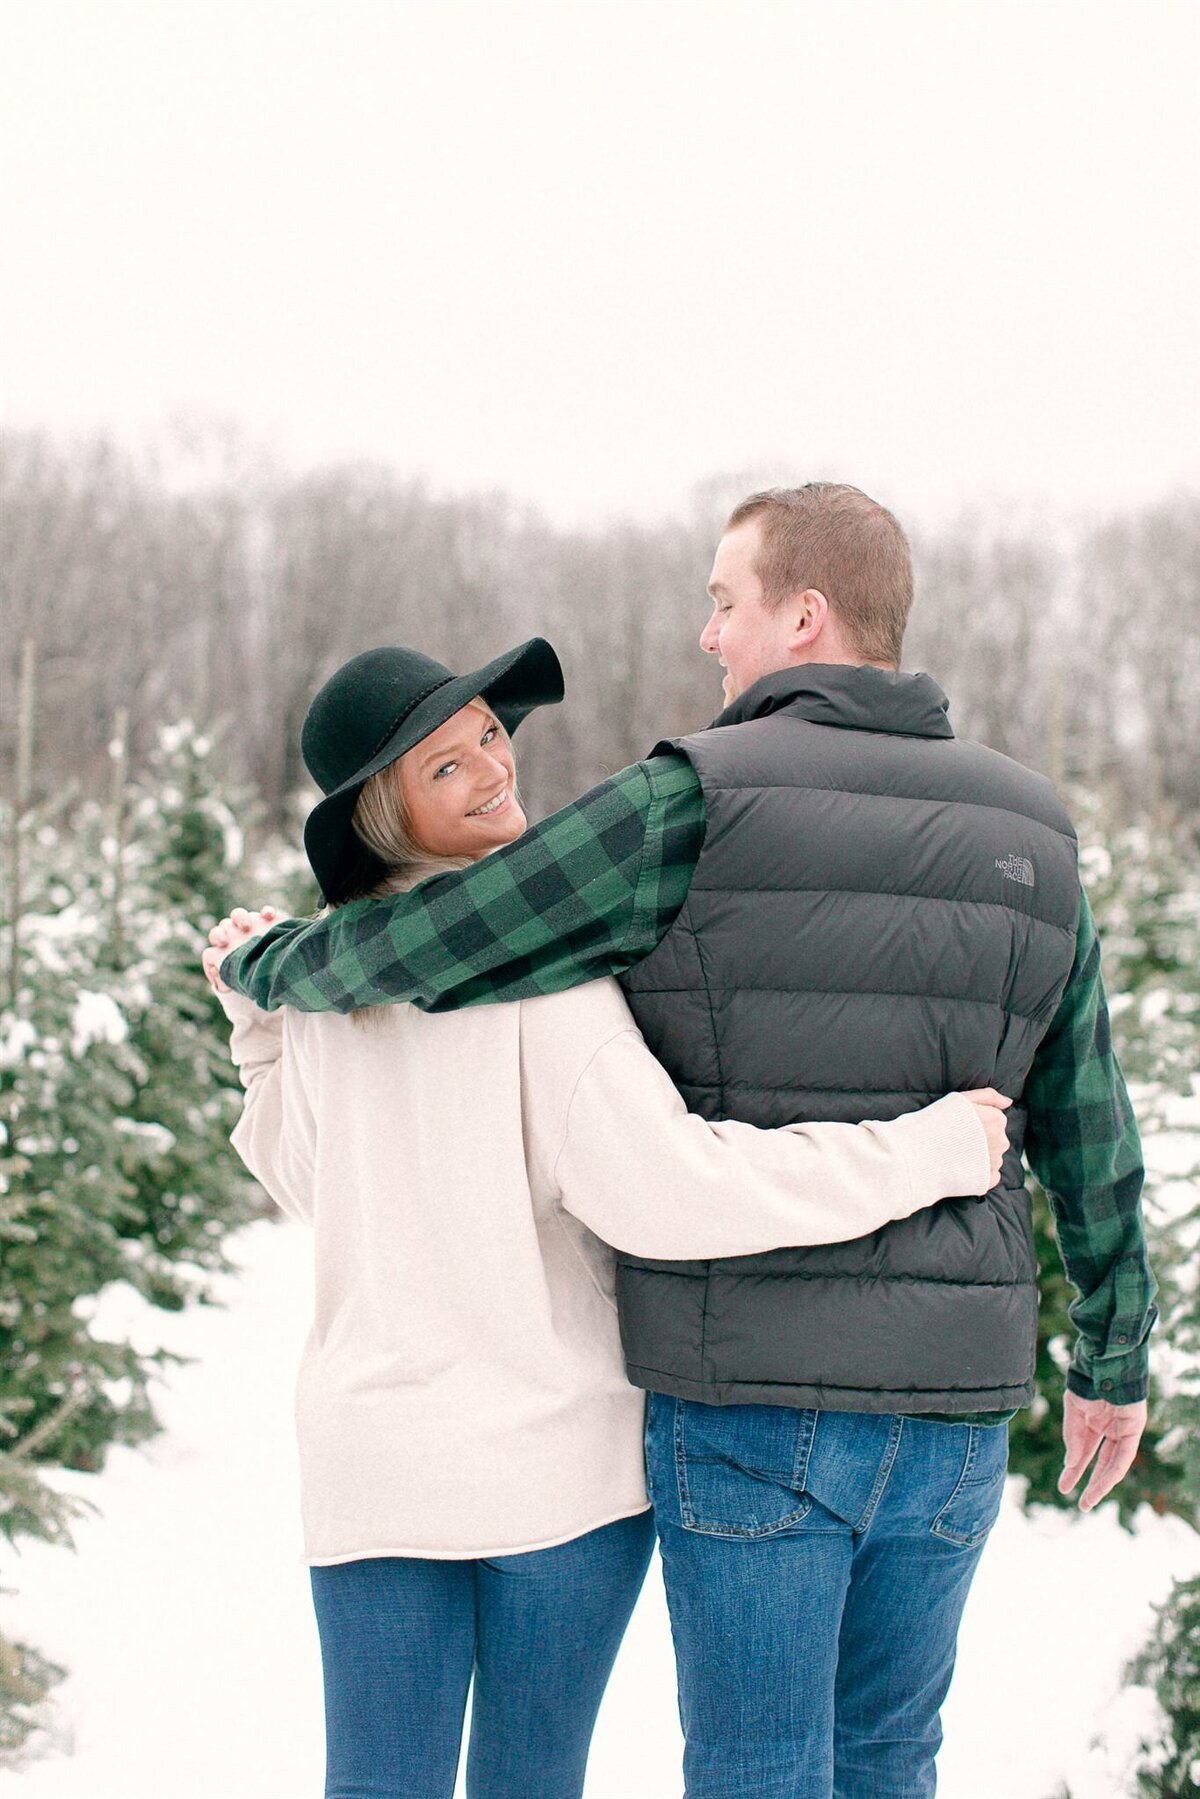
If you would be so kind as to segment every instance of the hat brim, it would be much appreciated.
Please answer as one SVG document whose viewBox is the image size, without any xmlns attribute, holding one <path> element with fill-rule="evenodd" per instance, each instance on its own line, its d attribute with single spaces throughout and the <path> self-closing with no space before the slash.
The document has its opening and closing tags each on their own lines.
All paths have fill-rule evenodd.
<svg viewBox="0 0 1200 1799">
<path fill-rule="evenodd" d="M 564 693 L 563 671 L 556 653 L 546 640 L 536 636 L 467 675 L 452 677 L 419 702 L 370 762 L 316 805 L 305 822 L 304 839 L 306 852 L 326 903 L 333 903 L 372 884 L 385 870 L 355 833 L 351 821 L 358 797 L 368 779 L 412 749 L 478 696 L 488 701 L 510 737 L 530 713 L 541 706 L 560 703 Z"/>
</svg>

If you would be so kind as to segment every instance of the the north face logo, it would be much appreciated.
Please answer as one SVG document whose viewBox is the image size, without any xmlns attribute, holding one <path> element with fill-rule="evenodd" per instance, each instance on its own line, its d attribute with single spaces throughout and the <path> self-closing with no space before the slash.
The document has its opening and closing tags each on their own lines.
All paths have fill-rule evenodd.
<svg viewBox="0 0 1200 1799">
<path fill-rule="evenodd" d="M 1032 863 L 1027 859 L 1013 855 L 1005 859 L 995 858 L 995 867 L 1004 877 L 1030 887 L 1035 886 L 1035 876 Z"/>
</svg>

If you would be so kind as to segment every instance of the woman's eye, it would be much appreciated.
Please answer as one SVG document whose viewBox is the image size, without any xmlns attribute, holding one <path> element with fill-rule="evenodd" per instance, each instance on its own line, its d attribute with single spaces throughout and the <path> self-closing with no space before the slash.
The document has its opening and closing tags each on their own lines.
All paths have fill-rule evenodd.
<svg viewBox="0 0 1200 1799">
<path fill-rule="evenodd" d="M 437 780 L 457 767 L 457 762 L 450 761 L 436 770 L 433 778 Z"/>
<path fill-rule="evenodd" d="M 481 746 L 490 742 L 497 734 L 497 727 L 494 726 L 487 729 L 481 739 Z"/>
</svg>

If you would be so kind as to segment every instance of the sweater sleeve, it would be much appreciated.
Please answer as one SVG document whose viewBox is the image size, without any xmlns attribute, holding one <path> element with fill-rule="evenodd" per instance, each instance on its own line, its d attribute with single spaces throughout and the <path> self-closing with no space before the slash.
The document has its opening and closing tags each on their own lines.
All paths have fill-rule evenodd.
<svg viewBox="0 0 1200 1799">
<path fill-rule="evenodd" d="M 312 1223 L 315 1150 L 315 1118 L 292 1057 L 285 1053 L 286 1013 L 267 1013 L 237 993 L 218 995 L 232 1026 L 231 1054 L 245 1089 L 242 1114 L 231 1135 L 231 1142 L 251 1174 L 285 1213 L 299 1221 Z"/>
<path fill-rule="evenodd" d="M 719 1258 L 857 1238 L 946 1197 L 984 1194 L 992 1185 L 986 1134 L 969 1100 L 957 1092 L 895 1121 L 863 1124 L 811 1123 L 766 1130 L 735 1121 L 711 1123 L 687 1111 L 681 1096 L 635 1029 L 612 1036 L 592 1058 L 575 1086 L 565 1118 L 554 1178 L 564 1206 L 603 1240 L 631 1254 L 662 1260 Z"/>
</svg>

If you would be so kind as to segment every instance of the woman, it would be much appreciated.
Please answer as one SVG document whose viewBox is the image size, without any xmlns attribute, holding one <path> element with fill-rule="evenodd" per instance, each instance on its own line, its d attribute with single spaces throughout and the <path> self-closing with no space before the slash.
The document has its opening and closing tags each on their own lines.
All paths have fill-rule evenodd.
<svg viewBox="0 0 1200 1799">
<path fill-rule="evenodd" d="M 315 1228 L 316 1306 L 297 1394 L 305 1537 L 325 1673 L 329 1799 L 371 1794 L 439 1799 L 452 1795 L 468 1687 L 475 1679 L 466 1787 L 472 1799 L 578 1799 L 597 1707 L 647 1565 L 653 1539 L 641 1455 L 642 1395 L 624 1381 L 609 1244 L 661 1260 L 729 1256 L 860 1235 L 945 1196 L 985 1192 L 995 1183 L 1006 1138 L 999 1094 L 955 1095 L 890 1124 L 796 1126 L 772 1132 L 692 1116 L 642 1041 L 615 981 L 602 980 L 554 996 L 436 1015 L 397 1005 L 358 1017 L 261 1011 L 237 994 L 221 992 L 247 1097 L 233 1140 L 247 1165 L 284 1209 Z M 330 904 L 405 885 L 487 854 L 525 829 L 509 737 L 532 708 L 561 699 L 561 672 L 551 647 L 537 639 L 461 678 L 412 650 L 373 650 L 342 667 L 313 700 L 302 735 L 306 763 L 326 795 L 305 824 L 306 851 Z M 241 910 L 214 929 L 204 963 L 216 985 L 222 956 L 265 924 Z"/>
</svg>

